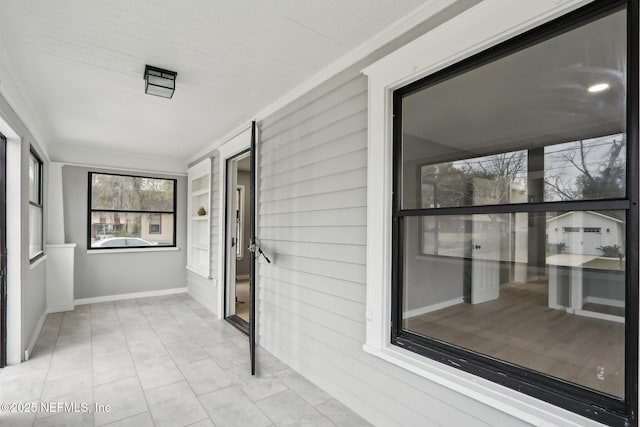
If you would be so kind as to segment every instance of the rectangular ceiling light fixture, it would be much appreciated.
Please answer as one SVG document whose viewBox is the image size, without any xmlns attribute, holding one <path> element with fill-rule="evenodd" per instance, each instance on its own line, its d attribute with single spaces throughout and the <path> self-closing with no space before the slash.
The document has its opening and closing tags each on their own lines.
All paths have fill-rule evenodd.
<svg viewBox="0 0 640 427">
<path fill-rule="evenodd" d="M 163 97 L 171 99 L 175 90 L 175 82 L 177 74 L 176 72 L 170 71 L 147 65 L 146 65 L 144 74 L 145 84 L 145 93 L 152 95 Z"/>
</svg>

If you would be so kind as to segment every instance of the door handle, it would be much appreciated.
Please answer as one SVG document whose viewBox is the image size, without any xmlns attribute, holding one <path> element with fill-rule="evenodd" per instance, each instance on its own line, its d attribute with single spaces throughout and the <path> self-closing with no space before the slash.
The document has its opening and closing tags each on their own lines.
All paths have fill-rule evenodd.
<svg viewBox="0 0 640 427">
<path fill-rule="evenodd" d="M 248 247 L 248 250 L 253 253 L 258 252 L 258 258 L 260 255 L 263 256 L 267 263 L 271 263 L 270 259 L 268 258 L 262 250 L 261 247 L 257 246 L 254 242 L 254 244 L 250 244 Z"/>
<path fill-rule="evenodd" d="M 257 248 L 260 255 L 262 255 L 267 262 L 267 263 L 271 263 L 270 259 L 266 256 L 260 247 Z"/>
</svg>

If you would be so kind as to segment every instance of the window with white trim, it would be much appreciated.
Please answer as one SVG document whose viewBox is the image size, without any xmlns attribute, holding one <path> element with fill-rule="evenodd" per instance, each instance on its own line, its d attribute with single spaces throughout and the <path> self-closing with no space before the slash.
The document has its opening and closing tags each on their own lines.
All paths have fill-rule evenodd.
<svg viewBox="0 0 640 427">
<path fill-rule="evenodd" d="M 637 422 L 638 195 L 637 6 L 634 2 L 608 1 L 591 4 L 432 73 L 422 73 L 408 54 L 427 44 L 417 43 L 365 70 L 370 79 L 370 168 L 382 176 L 368 179 L 387 200 L 370 197 L 370 207 L 388 208 L 389 216 L 368 210 L 368 224 L 382 237 L 369 238 L 366 350 L 430 378 L 438 375 L 416 356 L 453 367 L 584 416 L 613 426 Z M 405 60 L 394 70 L 391 65 L 394 58 Z M 374 255 L 379 249 L 386 260 Z"/>
</svg>

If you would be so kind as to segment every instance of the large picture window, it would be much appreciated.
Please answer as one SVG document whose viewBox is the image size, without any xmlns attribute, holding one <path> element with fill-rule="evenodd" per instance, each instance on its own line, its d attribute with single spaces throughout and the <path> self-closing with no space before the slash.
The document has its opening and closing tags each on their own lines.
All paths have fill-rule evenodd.
<svg viewBox="0 0 640 427">
<path fill-rule="evenodd" d="M 608 424 L 623 425 L 633 418 L 637 401 L 638 190 L 637 105 L 637 82 L 637 51 L 629 50 L 629 34 L 638 37 L 634 19 L 628 19 L 626 2 L 608 2 L 583 9 L 393 92 L 394 166 L 392 301 L 392 343 L 492 380 Z"/>
<path fill-rule="evenodd" d="M 135 248 L 144 248 L 175 247 L 176 234 L 176 180 L 147 177 L 119 175 L 90 172 L 88 248 L 92 249 Z"/>
<path fill-rule="evenodd" d="M 29 158 L 29 253 L 30 261 L 33 262 L 44 255 L 43 242 L 43 163 L 35 152 L 31 150 Z"/>
</svg>

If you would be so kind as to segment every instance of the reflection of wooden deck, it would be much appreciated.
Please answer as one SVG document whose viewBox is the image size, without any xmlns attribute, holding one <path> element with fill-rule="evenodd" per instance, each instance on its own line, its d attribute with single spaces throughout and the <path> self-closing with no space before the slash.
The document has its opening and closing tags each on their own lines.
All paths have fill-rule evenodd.
<svg viewBox="0 0 640 427">
<path fill-rule="evenodd" d="M 554 310 L 547 307 L 547 282 L 512 284 L 501 288 L 499 300 L 473 305 L 465 303 L 405 320 L 405 328 L 435 338 L 610 394 L 621 397 L 624 392 L 624 324 L 605 320 L 572 315 L 560 310 Z"/>
</svg>

